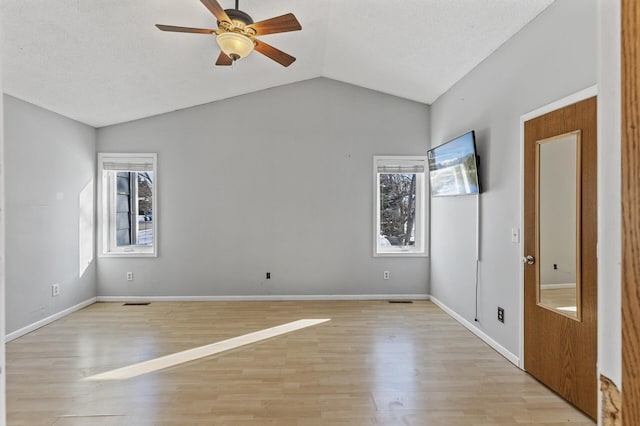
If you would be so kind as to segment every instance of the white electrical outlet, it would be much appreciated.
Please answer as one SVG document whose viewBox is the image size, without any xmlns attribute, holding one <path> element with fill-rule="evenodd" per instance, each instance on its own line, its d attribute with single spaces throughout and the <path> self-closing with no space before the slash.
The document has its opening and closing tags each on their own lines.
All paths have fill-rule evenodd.
<svg viewBox="0 0 640 426">
<path fill-rule="evenodd" d="M 51 289 L 51 293 L 52 297 L 58 296 L 60 293 L 60 288 L 59 284 L 55 283 L 57 284 L 52 284 Z"/>
<path fill-rule="evenodd" d="M 383 278 L 384 280 L 388 280 L 390 277 L 390 272 L 388 271 L 384 271 L 383 274 Z"/>
<path fill-rule="evenodd" d="M 133 272 L 127 272 L 126 277 L 127 281 L 133 281 Z"/>
</svg>

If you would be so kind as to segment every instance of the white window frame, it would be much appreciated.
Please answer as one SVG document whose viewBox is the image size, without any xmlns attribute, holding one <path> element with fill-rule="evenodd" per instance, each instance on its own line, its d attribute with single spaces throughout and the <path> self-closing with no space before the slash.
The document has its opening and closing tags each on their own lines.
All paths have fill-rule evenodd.
<svg viewBox="0 0 640 426">
<path fill-rule="evenodd" d="M 157 153 L 98 153 L 98 190 L 99 210 L 98 221 L 100 253 L 100 257 L 158 257 L 158 209 L 157 184 L 158 180 L 157 171 Z M 153 242 L 152 246 L 144 245 L 133 245 L 122 247 L 118 247 L 115 242 L 115 214 L 116 196 L 115 183 L 105 171 L 105 163 L 118 163 L 124 165 L 131 165 L 131 171 L 141 171 L 136 169 L 136 164 L 148 164 L 150 160 L 152 164 L 153 179 L 152 192 L 152 206 L 153 218 L 152 222 L 153 232 Z M 134 205 L 132 215 L 135 219 L 136 227 L 138 222 L 137 205 Z"/>
<path fill-rule="evenodd" d="M 427 156 L 374 156 L 373 161 L 373 215 L 373 257 L 428 257 L 428 232 L 427 228 L 428 196 L 428 185 L 427 181 L 428 165 Z M 417 172 L 416 187 L 415 240 L 415 245 L 412 247 L 386 247 L 384 248 L 379 246 L 380 227 L 380 174 L 379 169 L 386 165 L 419 165 L 424 172 Z"/>
</svg>

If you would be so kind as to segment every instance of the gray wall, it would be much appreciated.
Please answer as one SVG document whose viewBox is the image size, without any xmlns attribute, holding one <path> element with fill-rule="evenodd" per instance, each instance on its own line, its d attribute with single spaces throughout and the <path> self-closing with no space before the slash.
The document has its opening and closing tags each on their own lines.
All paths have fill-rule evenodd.
<svg viewBox="0 0 640 426">
<path fill-rule="evenodd" d="M 520 245 L 511 242 L 510 230 L 520 227 L 520 116 L 597 83 L 597 0 L 563 0 L 556 2 L 436 101 L 431 108 L 431 141 L 436 145 L 471 129 L 477 130 L 479 153 L 481 157 L 481 177 L 486 193 L 481 195 L 481 254 L 478 328 L 514 354 L 519 355 L 520 287 Z M 473 324 L 474 314 L 475 254 L 475 218 L 476 202 L 474 197 L 434 198 L 431 204 L 431 294 Z M 505 308 L 505 324 L 499 323 L 496 318 L 497 305 Z"/>
<path fill-rule="evenodd" d="M 96 262 L 91 263 L 81 278 L 79 274 L 79 208 L 78 197 L 81 190 L 95 177 L 95 129 L 4 94 L 6 214 L 6 332 L 10 333 L 94 297 L 96 293 Z M 51 297 L 52 283 L 60 283 L 61 293 L 58 297 Z"/>
<path fill-rule="evenodd" d="M 159 258 L 98 258 L 98 296 L 329 295 L 370 294 L 428 294 L 428 258 L 372 258 L 372 155 L 424 155 L 429 144 L 428 106 L 326 79 L 319 78 L 150 118 L 98 129 L 98 152 L 158 152 L 158 194 Z M 134 272 L 134 282 L 126 282 L 126 271 Z M 384 269 L 391 272 L 391 280 L 382 280 Z M 272 272 L 272 280 L 265 280 L 266 271 Z"/>
</svg>

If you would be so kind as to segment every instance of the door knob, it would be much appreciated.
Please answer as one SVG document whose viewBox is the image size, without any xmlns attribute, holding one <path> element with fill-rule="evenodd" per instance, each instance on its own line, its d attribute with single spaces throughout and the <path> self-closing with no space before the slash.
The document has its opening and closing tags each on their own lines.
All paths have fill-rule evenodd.
<svg viewBox="0 0 640 426">
<path fill-rule="evenodd" d="M 534 264 L 535 263 L 535 259 L 533 256 L 529 255 L 526 255 L 528 256 L 522 258 L 522 262 L 527 264 L 530 265 Z"/>
</svg>

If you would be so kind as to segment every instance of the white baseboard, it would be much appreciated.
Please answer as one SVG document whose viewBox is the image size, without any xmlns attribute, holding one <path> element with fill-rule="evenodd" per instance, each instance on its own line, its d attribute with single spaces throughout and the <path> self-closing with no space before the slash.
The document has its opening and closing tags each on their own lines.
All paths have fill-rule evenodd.
<svg viewBox="0 0 640 426">
<path fill-rule="evenodd" d="M 445 312 L 481 339 L 518 368 L 520 368 L 520 361 L 519 357 L 509 351 L 473 324 L 465 319 L 443 303 L 436 298 L 430 296 L 431 301 Z"/>
<path fill-rule="evenodd" d="M 320 301 L 324 300 L 328 301 L 335 300 L 429 300 L 429 295 L 425 294 L 351 294 L 347 295 L 258 295 L 236 296 L 98 296 L 96 302 L 177 302 L 200 301 L 313 301 L 315 300 Z"/>
<path fill-rule="evenodd" d="M 37 329 L 49 324 L 74 312 L 84 308 L 96 302 L 96 297 L 84 301 L 78 304 L 52 315 L 20 329 L 10 333 L 5 336 L 5 342 L 9 342 L 27 334 Z"/>
</svg>

